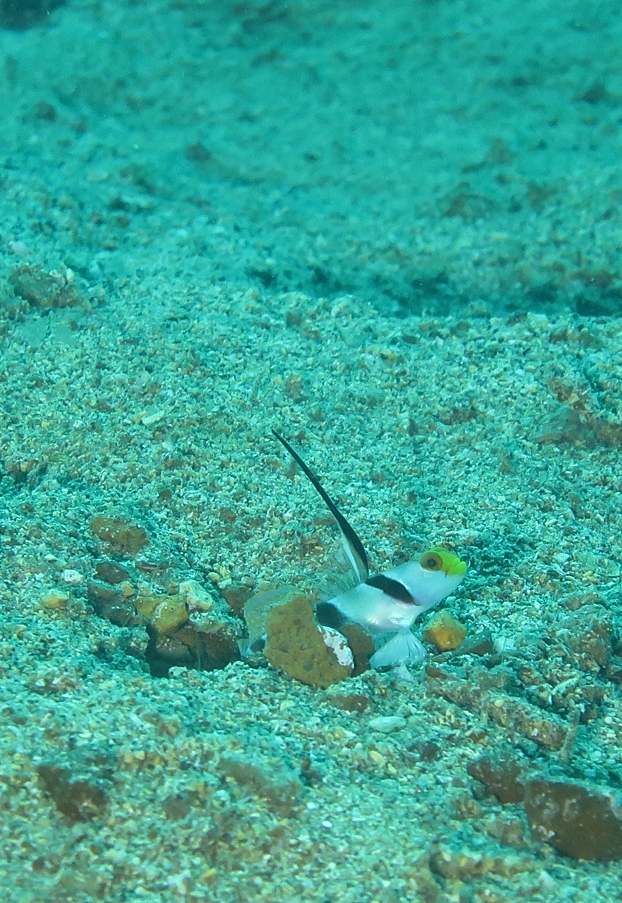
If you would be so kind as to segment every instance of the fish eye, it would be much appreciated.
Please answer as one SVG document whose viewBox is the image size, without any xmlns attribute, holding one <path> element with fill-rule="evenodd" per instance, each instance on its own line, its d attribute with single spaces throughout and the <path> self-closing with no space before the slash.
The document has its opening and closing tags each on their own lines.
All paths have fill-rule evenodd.
<svg viewBox="0 0 622 903">
<path fill-rule="evenodd" d="M 431 571 L 439 571 L 443 566 L 441 556 L 435 552 L 426 552 L 419 561 L 424 570 Z"/>
</svg>

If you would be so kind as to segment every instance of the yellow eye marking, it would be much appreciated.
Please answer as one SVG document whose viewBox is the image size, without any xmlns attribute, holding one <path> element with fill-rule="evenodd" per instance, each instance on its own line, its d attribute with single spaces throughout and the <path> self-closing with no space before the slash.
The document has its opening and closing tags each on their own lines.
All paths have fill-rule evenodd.
<svg viewBox="0 0 622 903">
<path fill-rule="evenodd" d="M 461 576 L 465 574 L 467 567 L 466 563 L 453 553 L 441 547 L 433 547 L 425 552 L 420 559 L 421 566 L 424 570 L 433 572 L 443 570 L 447 576 Z"/>
<path fill-rule="evenodd" d="M 420 563 L 424 570 L 433 571 L 439 571 L 442 567 L 442 560 L 440 555 L 431 549 L 420 558 Z"/>
</svg>

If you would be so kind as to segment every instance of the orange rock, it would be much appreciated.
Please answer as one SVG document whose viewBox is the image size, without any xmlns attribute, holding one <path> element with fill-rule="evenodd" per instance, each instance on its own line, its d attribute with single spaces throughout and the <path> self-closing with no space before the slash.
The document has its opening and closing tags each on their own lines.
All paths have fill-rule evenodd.
<svg viewBox="0 0 622 903">
<path fill-rule="evenodd" d="M 147 596 L 139 598 L 136 604 L 136 610 L 154 629 L 158 635 L 169 634 L 188 620 L 188 612 L 185 600 L 180 594 L 170 596 Z"/>
<path fill-rule="evenodd" d="M 466 628 L 461 624 L 445 609 L 434 614 L 428 623 L 423 633 L 423 637 L 424 641 L 431 643 L 440 651 L 447 651 L 455 649 L 459 647 L 465 639 L 467 632 Z"/>
</svg>

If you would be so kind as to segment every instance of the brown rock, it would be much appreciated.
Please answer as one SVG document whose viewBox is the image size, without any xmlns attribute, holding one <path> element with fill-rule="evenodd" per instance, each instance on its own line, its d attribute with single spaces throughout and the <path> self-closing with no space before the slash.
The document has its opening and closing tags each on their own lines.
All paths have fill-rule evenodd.
<svg viewBox="0 0 622 903">
<path fill-rule="evenodd" d="M 249 644 L 251 648 L 261 642 L 266 632 L 266 622 L 268 613 L 274 606 L 285 603 L 298 595 L 298 591 L 291 585 L 277 588 L 272 587 L 251 597 L 245 604 L 243 612 L 247 627 Z"/>
<path fill-rule="evenodd" d="M 237 615 L 241 616 L 245 605 L 250 597 L 251 591 L 250 587 L 241 583 L 232 583 L 228 585 L 221 587 L 221 592 L 230 609 Z"/>
<path fill-rule="evenodd" d="M 194 632 L 196 637 L 195 645 L 200 663 L 199 667 L 203 670 L 211 670 L 222 669 L 232 662 L 240 658 L 237 636 L 232 630 L 230 626 L 221 622 L 213 625 L 210 630 L 195 628 Z M 182 636 L 186 638 L 185 640 L 190 646 L 190 629 L 195 625 L 191 625 L 182 629 Z"/>
<path fill-rule="evenodd" d="M 363 712 L 368 708 L 369 700 L 367 696 L 363 694 L 332 694 L 327 697 L 327 701 L 337 708 L 349 712 Z"/>
<path fill-rule="evenodd" d="M 87 591 L 88 599 L 97 614 L 101 617 L 120 626 L 126 626 L 136 622 L 136 611 L 134 602 L 132 598 L 128 598 L 121 588 L 112 586 L 106 583 L 93 580 L 87 583 Z"/>
<path fill-rule="evenodd" d="M 519 760 L 506 750 L 499 750 L 494 753 L 484 755 L 470 762 L 466 768 L 469 775 L 485 785 L 487 792 L 494 794 L 501 803 L 514 803 L 521 802 L 524 798 L 525 790 L 521 764 Z"/>
<path fill-rule="evenodd" d="M 196 644 L 196 636 L 186 637 L 182 639 L 184 628 L 170 635 L 159 635 L 151 629 L 149 635 L 149 642 L 144 654 L 152 676 L 161 677 L 168 677 L 170 668 L 176 666 L 181 667 L 194 668 L 198 666 L 199 660 L 196 649 L 185 640 L 192 639 L 193 644 Z"/>
<path fill-rule="evenodd" d="M 58 810 L 72 822 L 82 822 L 89 821 L 101 814 L 108 804 L 108 798 L 103 789 L 96 783 L 88 779 L 78 779 L 74 777 L 69 769 L 51 764 L 40 764 L 37 769 L 38 776 L 45 790 L 52 799 Z"/>
<path fill-rule="evenodd" d="M 609 861 L 622 859 L 622 810 L 619 802 L 612 792 L 576 782 L 549 779 L 542 777 L 528 781 L 526 785 L 525 808 L 531 831 L 536 837 L 549 843 L 561 852 L 575 859 Z"/>
<path fill-rule="evenodd" d="M 469 637 L 455 650 L 454 657 L 470 654 L 472 655 L 483 656 L 493 653 L 494 649 L 492 638 L 490 632 L 486 630 L 479 633 L 472 637 Z"/>
<path fill-rule="evenodd" d="M 69 594 L 63 591 L 54 589 L 55 590 L 50 590 L 44 594 L 41 601 L 44 607 L 49 610 L 58 610 L 66 608 L 71 598 Z"/>
<path fill-rule="evenodd" d="M 26 301 L 33 307 L 45 310 L 74 306 L 80 304 L 83 300 L 73 282 L 68 282 L 63 276 L 46 272 L 43 268 L 34 266 L 24 266 L 16 269 L 10 274 L 8 281 L 16 296 Z"/>
<path fill-rule="evenodd" d="M 147 533 L 142 527 L 121 519 L 102 516 L 96 516 L 91 519 L 89 526 L 93 533 L 101 540 L 107 542 L 114 551 L 131 557 L 135 556 L 146 545 L 149 540 Z"/>
<path fill-rule="evenodd" d="M 433 663 L 425 664 L 425 675 L 435 680 L 444 680 L 446 679 L 451 680 L 455 677 L 453 674 Z"/>
<path fill-rule="evenodd" d="M 158 634 L 152 626 L 148 624 L 149 642 L 144 656 L 153 676 L 167 676 L 171 667 L 178 666 L 207 671 L 221 669 L 240 657 L 236 634 L 229 623 L 215 621 L 208 627 L 204 624 L 200 627 L 188 621 L 168 633 Z"/>
<path fill-rule="evenodd" d="M 114 585 L 119 584 L 126 580 L 130 580 L 131 576 L 129 572 L 126 568 L 115 562 L 105 560 L 97 562 L 95 570 L 97 577 L 101 580 Z"/>
</svg>

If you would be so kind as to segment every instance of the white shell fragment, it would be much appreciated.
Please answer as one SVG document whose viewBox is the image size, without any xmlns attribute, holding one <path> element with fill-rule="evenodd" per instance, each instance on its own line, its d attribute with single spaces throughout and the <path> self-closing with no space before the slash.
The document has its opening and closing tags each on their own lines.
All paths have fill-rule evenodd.
<svg viewBox="0 0 622 903">
<path fill-rule="evenodd" d="M 324 642 L 334 653 L 340 665 L 350 668 L 354 668 L 354 660 L 352 652 L 343 634 L 332 628 L 324 626 L 320 626 L 320 630 L 323 636 Z"/>
</svg>

